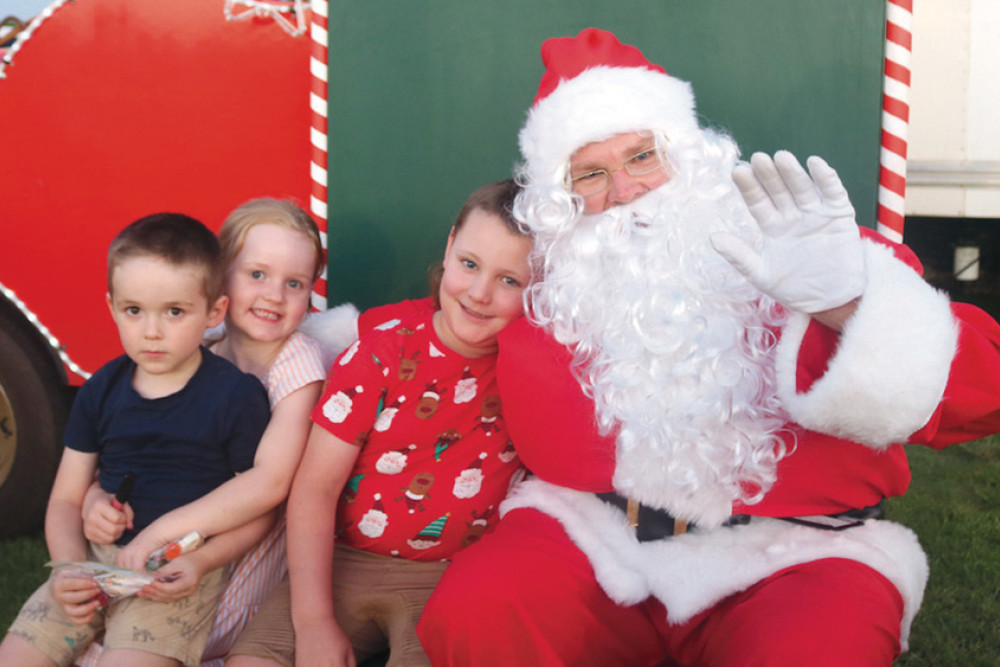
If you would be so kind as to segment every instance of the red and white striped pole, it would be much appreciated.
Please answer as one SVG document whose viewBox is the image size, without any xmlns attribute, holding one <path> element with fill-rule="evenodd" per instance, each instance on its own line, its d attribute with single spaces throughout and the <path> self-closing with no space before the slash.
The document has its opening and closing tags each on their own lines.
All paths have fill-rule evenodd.
<svg viewBox="0 0 1000 667">
<path fill-rule="evenodd" d="M 910 67 L 912 43 L 912 0 L 887 0 L 885 56 L 883 86 L 879 188 L 878 199 L 877 230 L 891 240 L 901 242 L 903 237 L 907 147 L 909 118 Z"/>
<path fill-rule="evenodd" d="M 311 122 L 310 134 L 311 150 L 310 174 L 311 180 L 310 210 L 320 230 L 324 248 L 327 248 L 327 202 L 328 168 L 327 96 L 328 84 L 327 74 L 328 50 L 328 0 L 312 0 L 310 37 L 313 43 L 310 60 L 311 84 L 310 96 Z M 314 285 L 311 301 L 313 310 L 321 311 L 327 309 L 327 268 Z"/>
</svg>

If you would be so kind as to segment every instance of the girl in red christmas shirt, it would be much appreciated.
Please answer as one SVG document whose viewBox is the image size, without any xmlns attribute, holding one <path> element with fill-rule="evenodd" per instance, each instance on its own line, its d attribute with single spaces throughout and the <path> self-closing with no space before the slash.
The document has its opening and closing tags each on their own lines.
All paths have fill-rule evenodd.
<svg viewBox="0 0 1000 667">
<path fill-rule="evenodd" d="M 520 466 L 506 432 L 495 377 L 498 332 L 523 314 L 522 293 L 531 276 L 528 259 L 532 241 L 513 220 L 511 209 L 517 188 L 511 180 L 484 186 L 470 196 L 450 231 L 435 301 L 408 302 L 375 310 L 361 319 L 361 329 L 380 321 L 342 354 L 331 370 L 323 396 L 313 413 L 314 425 L 289 499 L 288 530 L 290 585 L 276 589 L 235 647 L 227 665 L 351 665 L 390 648 L 389 665 L 429 665 L 414 630 L 425 602 L 455 552 L 478 539 L 497 522 L 497 509 Z"/>
</svg>

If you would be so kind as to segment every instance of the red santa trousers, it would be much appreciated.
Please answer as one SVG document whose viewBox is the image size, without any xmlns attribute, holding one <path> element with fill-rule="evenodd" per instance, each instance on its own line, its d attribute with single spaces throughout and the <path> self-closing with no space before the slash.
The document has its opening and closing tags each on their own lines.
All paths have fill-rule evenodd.
<svg viewBox="0 0 1000 667">
<path fill-rule="evenodd" d="M 457 554 L 427 605 L 417 631 L 434 666 L 571 665 L 575 666 L 729 665 L 887 666 L 898 656 L 903 600 L 893 585 L 874 569 L 848 559 L 825 559 L 785 569 L 728 598 L 679 626 L 667 624 L 665 607 L 654 598 L 633 606 L 619 606 L 602 592 L 587 558 L 576 548 L 557 521 L 533 509 L 517 509 L 506 515 L 492 534 Z"/>
</svg>

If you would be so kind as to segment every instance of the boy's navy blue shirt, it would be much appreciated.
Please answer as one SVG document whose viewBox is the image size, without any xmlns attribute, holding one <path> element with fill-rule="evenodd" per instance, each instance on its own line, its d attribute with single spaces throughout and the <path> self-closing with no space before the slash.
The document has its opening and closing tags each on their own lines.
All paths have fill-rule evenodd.
<svg viewBox="0 0 1000 667">
<path fill-rule="evenodd" d="M 65 446 L 78 451 L 97 453 L 101 488 L 114 494 L 126 472 L 136 473 L 137 480 L 129 502 L 135 513 L 134 528 L 125 532 L 116 544 L 123 545 L 162 514 L 202 497 L 238 473 L 252 467 L 257 445 L 271 415 L 267 394 L 259 380 L 202 347 L 202 363 L 182 390 L 159 399 L 143 399 L 131 385 L 136 365 L 126 354 L 107 363 L 82 386 L 74 402 L 64 437 Z"/>
</svg>

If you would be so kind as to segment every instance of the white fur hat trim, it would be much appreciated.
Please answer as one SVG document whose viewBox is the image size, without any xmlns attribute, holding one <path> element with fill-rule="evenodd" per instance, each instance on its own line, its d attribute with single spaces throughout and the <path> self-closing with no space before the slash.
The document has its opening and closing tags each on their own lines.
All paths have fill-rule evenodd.
<svg viewBox="0 0 1000 667">
<path fill-rule="evenodd" d="M 587 70 L 572 79 L 562 81 L 557 89 L 534 105 L 519 135 L 520 148 L 525 164 L 525 174 L 530 185 L 562 185 L 569 159 L 581 146 L 623 133 L 658 129 L 669 137 L 697 131 L 698 127 L 693 92 L 689 83 L 647 68 L 598 66 Z"/>
</svg>

